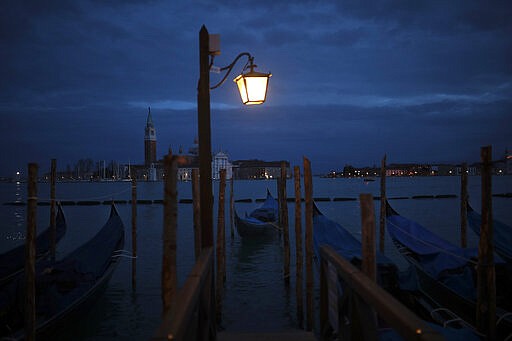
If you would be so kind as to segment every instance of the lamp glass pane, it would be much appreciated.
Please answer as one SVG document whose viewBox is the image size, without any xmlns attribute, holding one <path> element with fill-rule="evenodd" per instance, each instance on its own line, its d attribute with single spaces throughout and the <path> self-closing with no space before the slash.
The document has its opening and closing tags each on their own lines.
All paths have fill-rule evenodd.
<svg viewBox="0 0 512 341">
<path fill-rule="evenodd" d="M 268 77 L 260 77 L 262 76 L 256 77 L 246 76 L 245 79 L 246 80 L 247 94 L 249 102 L 253 102 L 254 104 L 259 103 L 263 103 L 265 100 L 267 88 Z"/>
<path fill-rule="evenodd" d="M 248 101 L 246 86 L 244 78 L 242 75 L 237 76 L 234 81 L 236 82 L 241 98 L 243 104 L 246 104 Z"/>
</svg>

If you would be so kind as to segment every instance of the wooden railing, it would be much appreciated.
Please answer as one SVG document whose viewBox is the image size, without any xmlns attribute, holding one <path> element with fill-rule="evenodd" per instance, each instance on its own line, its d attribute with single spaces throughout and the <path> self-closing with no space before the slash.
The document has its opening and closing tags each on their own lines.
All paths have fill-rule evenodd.
<svg viewBox="0 0 512 341">
<path fill-rule="evenodd" d="M 213 258 L 213 248 L 208 248 L 202 251 L 186 281 L 182 288 L 178 291 L 175 302 L 173 302 L 169 312 L 163 317 L 161 325 L 151 340 L 157 341 L 168 340 L 214 340 L 216 337 L 215 304 L 215 298 Z"/>
<path fill-rule="evenodd" d="M 445 340 L 442 335 L 404 306 L 386 291 L 372 281 L 361 271 L 349 262 L 341 257 L 330 246 L 323 246 L 320 251 L 321 256 L 320 275 L 320 335 L 322 340 L 330 340 L 336 333 L 339 340 L 378 340 L 378 321 L 385 321 L 388 326 L 407 340 Z"/>
</svg>

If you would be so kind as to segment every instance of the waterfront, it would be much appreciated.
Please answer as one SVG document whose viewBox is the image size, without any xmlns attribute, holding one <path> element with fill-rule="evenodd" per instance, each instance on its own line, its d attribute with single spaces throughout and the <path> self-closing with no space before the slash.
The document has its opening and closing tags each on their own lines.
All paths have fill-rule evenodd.
<svg viewBox="0 0 512 341">
<path fill-rule="evenodd" d="M 89 312 L 66 331 L 73 339 L 90 340 L 112 340 L 122 338 L 135 340 L 148 339 L 160 322 L 161 307 L 160 284 L 163 209 L 161 204 L 138 205 L 137 226 L 138 234 L 137 288 L 134 292 L 131 287 L 131 261 L 127 259 L 118 267 L 104 295 Z M 279 241 L 263 244 L 245 243 L 236 235 L 232 241 L 227 223 L 227 277 L 222 327 L 234 331 L 263 329 L 267 331 L 296 328 L 294 268 L 294 204 L 289 203 L 289 214 L 292 263 L 290 291 L 286 290 L 282 278 L 282 249 Z M 387 192 L 389 198 L 422 195 L 456 194 L 457 198 L 431 199 L 411 199 L 393 200 L 392 205 L 399 212 L 433 230 L 452 242 L 458 242 L 460 178 L 455 177 L 402 177 L 387 179 Z M 109 210 L 108 205 L 92 206 L 64 206 L 69 230 L 58 246 L 58 257 L 63 256 L 93 236 L 106 220 Z M 57 183 L 57 197 L 61 200 L 130 200 L 131 184 L 127 182 L 107 182 L 103 183 Z M 380 196 L 379 181 L 365 183 L 360 179 L 328 179 L 314 178 L 314 197 L 346 197 L 357 198 L 361 192 Z M 194 261 L 193 249 L 192 204 L 178 204 L 178 282 L 182 284 Z M 25 207 L 1 205 L 0 253 L 22 242 L 25 229 Z M 360 214 L 358 201 L 317 202 L 319 207 L 325 215 L 341 224 L 357 236 L 360 236 Z M 235 181 L 235 199 L 251 198 L 253 203 L 235 203 L 238 212 L 250 211 L 260 204 L 253 200 L 265 197 L 266 187 L 276 196 L 276 181 Z M 0 187 L 0 203 L 26 200 L 26 184 L 2 183 Z M 512 224 L 512 198 L 493 197 L 493 217 L 507 224 Z M 138 183 L 138 199 L 162 199 L 163 183 L 159 182 Z M 131 205 L 119 204 L 118 209 L 126 228 L 126 250 L 131 248 Z M 478 211 L 480 206 L 480 177 L 469 177 L 470 204 Z M 512 193 L 512 176 L 493 177 L 493 193 Z M 38 228 L 42 229 L 48 225 L 49 206 L 38 206 Z M 179 199 L 191 199 L 191 183 L 181 181 L 178 185 Z M 405 264 L 387 239 L 386 252 L 401 265 Z M 49 199 L 49 185 L 40 182 L 38 194 L 40 200 Z M 473 233 L 468 232 L 469 247 L 476 246 L 477 240 Z M 290 179 L 287 184 L 288 197 L 293 197 L 293 183 Z M 378 218 L 379 202 L 375 200 L 375 208 Z M 218 183 L 213 184 L 217 194 Z M 229 216 L 228 204 L 225 217 Z"/>
</svg>

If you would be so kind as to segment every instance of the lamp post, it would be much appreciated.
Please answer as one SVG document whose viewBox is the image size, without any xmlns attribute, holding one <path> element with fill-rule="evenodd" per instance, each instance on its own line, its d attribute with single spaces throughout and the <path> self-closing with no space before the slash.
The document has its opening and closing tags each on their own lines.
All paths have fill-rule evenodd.
<svg viewBox="0 0 512 341">
<path fill-rule="evenodd" d="M 249 53 L 245 52 L 238 55 L 231 64 L 219 70 L 226 71 L 226 76 L 216 85 L 210 88 L 210 79 L 209 75 L 210 69 L 213 63 L 213 55 L 210 51 L 209 34 L 204 24 L 199 32 L 199 47 L 200 75 L 198 85 L 197 101 L 198 105 L 199 170 L 200 180 L 200 213 L 201 235 L 201 249 L 213 246 L 213 201 L 212 182 L 211 159 L 211 139 L 210 116 L 210 89 L 214 89 L 222 85 L 238 60 L 244 56 L 248 57 L 248 62 L 244 68 L 241 75 L 237 76 L 234 80 L 238 87 L 243 104 L 248 105 L 257 104 L 261 104 L 265 102 L 268 85 L 268 80 L 272 74 L 267 74 L 255 72 L 254 58 Z M 212 62 L 209 61 L 211 55 L 212 57 Z M 249 72 L 243 73 L 248 68 Z"/>
</svg>

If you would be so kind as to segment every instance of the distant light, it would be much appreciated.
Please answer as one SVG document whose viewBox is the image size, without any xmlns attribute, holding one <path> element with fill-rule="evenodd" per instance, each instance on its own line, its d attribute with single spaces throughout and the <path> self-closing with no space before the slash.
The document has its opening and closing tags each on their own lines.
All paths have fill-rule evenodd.
<svg viewBox="0 0 512 341">
<path fill-rule="evenodd" d="M 18 172 L 17 170 L 16 175 L 18 175 L 19 177 L 20 173 L 19 170 Z"/>
</svg>

